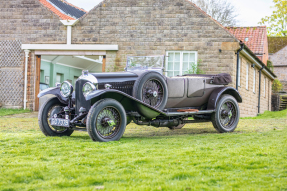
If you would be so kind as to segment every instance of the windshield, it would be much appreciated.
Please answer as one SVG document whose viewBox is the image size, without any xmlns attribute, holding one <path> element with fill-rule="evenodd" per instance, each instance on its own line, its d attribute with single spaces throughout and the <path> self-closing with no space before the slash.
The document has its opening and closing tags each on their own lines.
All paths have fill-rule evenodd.
<svg viewBox="0 0 287 191">
<path fill-rule="evenodd" d="M 164 60 L 164 56 L 128 56 L 127 63 L 126 71 L 143 70 L 156 70 L 161 69 L 163 68 Z"/>
</svg>

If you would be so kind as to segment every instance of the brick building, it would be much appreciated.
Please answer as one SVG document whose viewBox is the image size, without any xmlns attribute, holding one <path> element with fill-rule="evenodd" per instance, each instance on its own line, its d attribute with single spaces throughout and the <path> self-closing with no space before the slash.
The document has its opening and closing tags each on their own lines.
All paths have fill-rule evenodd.
<svg viewBox="0 0 287 191">
<path fill-rule="evenodd" d="M 22 44 L 22 49 L 17 49 L 17 63 L 14 67 L 6 48 L 1 48 L 0 77 L 1 83 L 6 85 L 0 85 L 0 98 L 3 105 L 8 105 L 12 93 L 17 91 L 17 103 L 13 102 L 12 106 L 20 106 L 25 105 L 29 108 L 37 110 L 37 103 L 38 83 L 40 76 L 41 57 L 48 55 L 62 55 L 85 56 L 94 55 L 103 56 L 102 71 L 121 71 L 125 66 L 127 56 L 168 55 L 166 62 L 171 64 L 166 66 L 169 75 L 182 75 L 185 70 L 185 63 L 195 63 L 208 74 L 227 72 L 231 74 L 234 82 L 230 85 L 235 86 L 237 73 L 239 77 L 238 83 L 240 92 L 243 97 L 243 102 L 240 106 L 241 116 L 255 116 L 258 112 L 259 80 L 259 71 L 265 64 L 255 55 L 251 49 L 244 45 L 244 49 L 240 53 L 239 72 L 237 72 L 237 58 L 236 52 L 240 49 L 240 40 L 195 5 L 187 0 L 137 0 L 105 0 L 79 19 L 60 21 L 61 17 L 47 8 L 37 0 L 13 0 L 1 5 L 0 43 L 15 43 Z M 264 67 L 262 74 L 260 97 L 260 112 L 271 109 L 271 83 L 276 76 L 268 69 Z M 25 67 L 27 63 L 27 104 L 23 102 Z M 12 83 L 15 77 L 11 77 L 11 71 L 15 71 L 12 75 L 16 75 L 20 83 Z M 3 99 L 2 91 L 7 89 L 10 93 Z M 17 86 L 16 90 L 6 86 L 13 87 Z M 187 61 L 184 56 L 190 57 Z M 25 58 L 24 51 L 27 53 Z M 171 56 L 175 59 L 170 60 Z"/>
<path fill-rule="evenodd" d="M 269 51 L 269 60 L 272 61 L 274 68 L 274 73 L 278 76 L 278 80 L 280 80 L 283 86 L 283 91 L 287 92 L 287 37 L 268 37 Z"/>
</svg>

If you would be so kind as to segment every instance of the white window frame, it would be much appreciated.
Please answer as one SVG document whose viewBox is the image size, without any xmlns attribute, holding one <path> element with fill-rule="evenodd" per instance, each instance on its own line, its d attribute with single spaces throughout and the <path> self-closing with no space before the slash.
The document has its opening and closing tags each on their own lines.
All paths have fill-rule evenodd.
<svg viewBox="0 0 287 191">
<path fill-rule="evenodd" d="M 250 89 L 249 88 L 249 65 L 250 64 L 246 63 L 246 90 Z"/>
<path fill-rule="evenodd" d="M 238 76 L 238 84 L 237 84 L 240 88 L 241 86 L 241 68 L 242 58 L 240 57 L 238 65 L 239 65 L 238 72 L 237 70 Z"/>
<path fill-rule="evenodd" d="M 197 67 L 197 60 L 198 52 L 196 51 L 166 51 L 166 55 L 165 66 L 165 72 L 166 70 L 165 75 L 167 76 L 168 71 L 172 71 L 171 70 L 167 70 L 168 61 L 168 57 L 169 53 L 180 53 L 180 64 L 179 75 L 184 75 L 182 74 L 183 60 L 183 54 L 186 53 L 194 53 L 195 55 L 195 63 Z"/>
<path fill-rule="evenodd" d="M 256 93 L 255 91 L 256 85 L 256 70 L 254 67 L 253 80 L 253 92 Z"/>
</svg>

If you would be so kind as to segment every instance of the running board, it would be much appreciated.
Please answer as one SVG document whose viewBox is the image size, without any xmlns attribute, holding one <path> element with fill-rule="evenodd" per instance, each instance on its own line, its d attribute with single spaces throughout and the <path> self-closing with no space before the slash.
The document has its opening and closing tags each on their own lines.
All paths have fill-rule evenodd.
<svg viewBox="0 0 287 191">
<path fill-rule="evenodd" d="M 165 112 L 165 115 L 168 116 L 183 116 L 188 115 L 186 116 L 190 115 L 194 115 L 197 114 L 195 115 L 206 114 L 210 114 L 215 112 L 215 110 L 199 110 L 201 111 L 187 112 Z"/>
</svg>

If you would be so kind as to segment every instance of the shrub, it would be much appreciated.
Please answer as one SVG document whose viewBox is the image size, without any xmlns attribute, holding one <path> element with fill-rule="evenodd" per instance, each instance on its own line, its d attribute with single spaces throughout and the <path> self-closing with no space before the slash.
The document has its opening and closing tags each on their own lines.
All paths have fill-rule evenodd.
<svg viewBox="0 0 287 191">
<path fill-rule="evenodd" d="M 276 93 L 282 90 L 282 86 L 281 82 L 277 79 L 276 78 L 273 82 L 272 86 L 272 90 L 275 94 Z"/>
<path fill-rule="evenodd" d="M 267 63 L 267 68 L 269 68 L 273 73 L 274 67 L 272 61 L 268 60 Z"/>
</svg>

